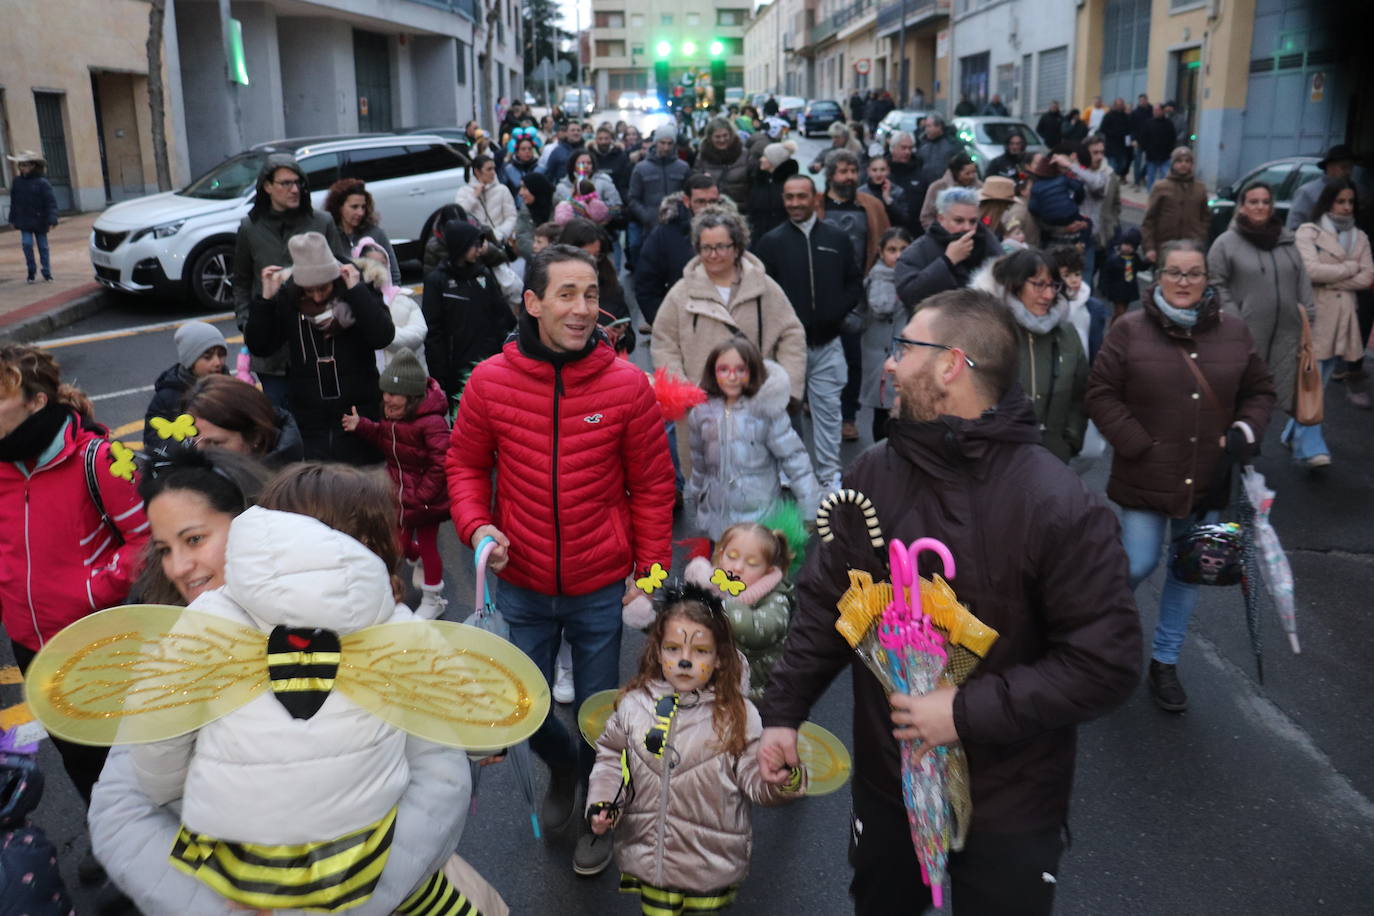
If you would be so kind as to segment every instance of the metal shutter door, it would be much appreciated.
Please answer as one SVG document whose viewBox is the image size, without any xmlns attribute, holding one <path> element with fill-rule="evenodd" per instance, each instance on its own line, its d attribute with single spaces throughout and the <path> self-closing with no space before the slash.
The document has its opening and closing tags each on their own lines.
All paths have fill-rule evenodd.
<svg viewBox="0 0 1374 916">
<path fill-rule="evenodd" d="M 1051 101 L 1059 101 L 1064 111 L 1070 107 L 1066 98 L 1067 78 L 1067 46 L 1039 52 L 1038 64 L 1035 111 L 1043 111 L 1047 109 Z"/>
</svg>

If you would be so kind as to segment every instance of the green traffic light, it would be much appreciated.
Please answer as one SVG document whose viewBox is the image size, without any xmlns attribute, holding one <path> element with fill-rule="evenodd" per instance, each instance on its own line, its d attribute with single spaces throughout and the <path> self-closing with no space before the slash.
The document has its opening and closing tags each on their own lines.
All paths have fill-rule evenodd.
<svg viewBox="0 0 1374 916">
<path fill-rule="evenodd" d="M 696 45 L 692 41 L 687 41 L 682 46 L 683 53 L 688 57 L 693 56 L 696 52 Z"/>
<path fill-rule="evenodd" d="M 666 58 L 670 56 L 672 48 L 671 44 L 667 41 L 661 41 L 657 44 L 656 49 L 657 55 L 661 58 Z"/>
<path fill-rule="evenodd" d="M 712 57 L 718 57 L 722 55 L 724 51 L 724 44 L 718 40 L 710 43 L 709 52 Z"/>
</svg>

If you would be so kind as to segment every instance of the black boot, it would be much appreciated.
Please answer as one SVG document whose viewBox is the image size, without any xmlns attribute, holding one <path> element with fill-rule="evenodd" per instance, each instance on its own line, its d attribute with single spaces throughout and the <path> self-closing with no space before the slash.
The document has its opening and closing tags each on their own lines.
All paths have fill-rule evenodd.
<svg viewBox="0 0 1374 916">
<path fill-rule="evenodd" d="M 1176 665 L 1162 663 L 1152 659 L 1149 664 L 1148 681 L 1151 693 L 1156 703 L 1163 709 L 1170 712 L 1179 713 L 1187 709 L 1187 696 L 1177 676 Z"/>
<path fill-rule="evenodd" d="M 560 832 L 566 828 L 574 816 L 579 775 L 575 767 L 564 770 L 551 770 L 549 786 L 541 806 L 540 817 L 544 829 L 550 833 Z"/>
</svg>

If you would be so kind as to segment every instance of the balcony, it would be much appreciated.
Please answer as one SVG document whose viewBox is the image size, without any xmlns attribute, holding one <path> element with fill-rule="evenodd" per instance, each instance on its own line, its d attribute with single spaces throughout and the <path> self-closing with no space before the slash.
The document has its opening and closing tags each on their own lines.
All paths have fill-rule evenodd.
<svg viewBox="0 0 1374 916">
<path fill-rule="evenodd" d="M 905 5 L 906 19 L 905 26 L 909 28 L 921 26 L 941 16 L 948 17 L 950 10 L 950 0 L 904 0 L 885 0 L 878 13 L 876 30 L 880 38 L 901 28 L 903 7 Z"/>
<path fill-rule="evenodd" d="M 422 5 L 438 8 L 445 11 L 457 13 L 474 22 L 478 22 L 481 17 L 478 6 L 477 0 L 411 0 Z"/>
<path fill-rule="evenodd" d="M 877 0 L 856 0 L 824 18 L 809 30 L 809 44 L 818 45 L 838 33 L 845 25 L 871 11 Z"/>
</svg>

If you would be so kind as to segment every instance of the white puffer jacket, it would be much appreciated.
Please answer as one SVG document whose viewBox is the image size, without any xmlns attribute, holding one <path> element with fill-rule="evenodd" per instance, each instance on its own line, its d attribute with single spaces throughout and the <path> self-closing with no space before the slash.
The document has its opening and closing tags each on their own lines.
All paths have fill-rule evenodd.
<svg viewBox="0 0 1374 916">
<path fill-rule="evenodd" d="M 456 192 L 455 202 L 463 207 L 469 218 L 484 226 L 492 229 L 499 241 L 503 241 L 514 234 L 518 214 L 511 191 L 499 179 L 486 186 L 475 178 Z"/>
<path fill-rule="evenodd" d="M 266 844 L 296 844 L 333 839 L 378 821 L 400 800 L 409 780 L 405 735 L 333 690 L 317 713 L 309 719 L 295 719 L 270 691 L 188 736 L 133 748 L 134 766 L 145 791 L 158 804 L 183 796 L 182 821 L 190 829 L 222 840 Z M 372 625 L 414 619 L 409 609 L 393 600 L 390 577 L 382 560 L 362 544 L 310 517 L 253 507 L 232 522 L 226 550 L 225 586 L 196 598 L 190 607 L 269 632 L 277 625 L 327 628 L 343 635 Z"/>
</svg>

